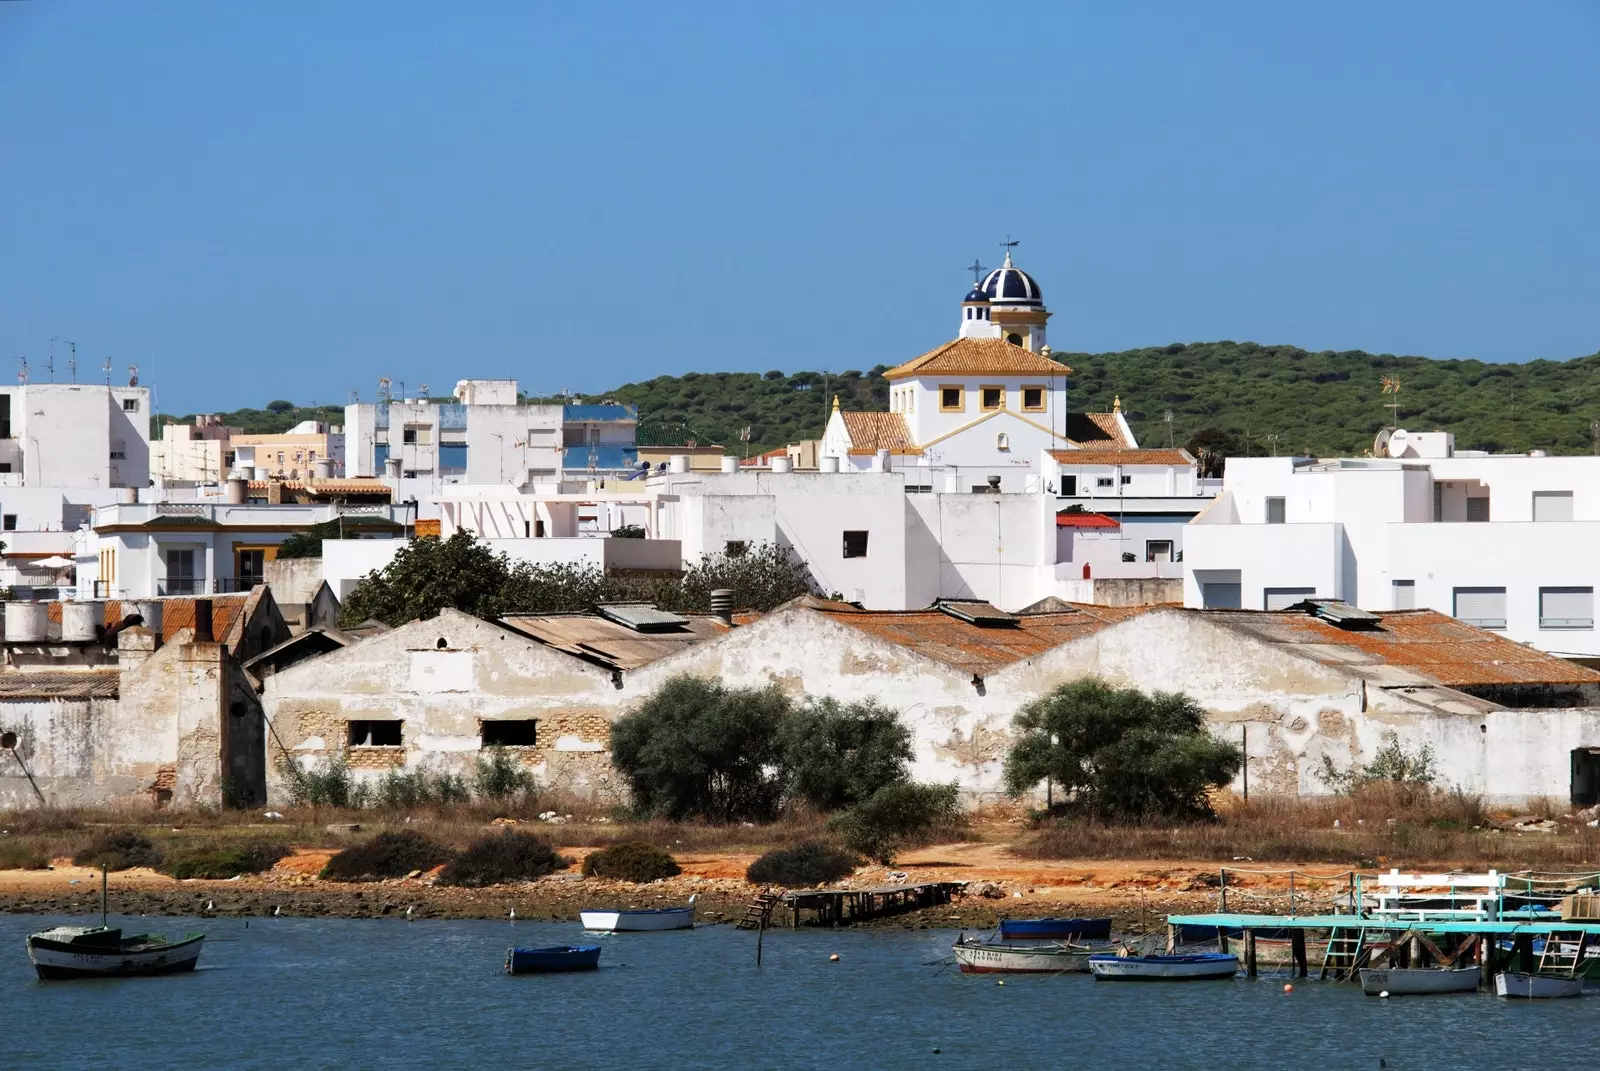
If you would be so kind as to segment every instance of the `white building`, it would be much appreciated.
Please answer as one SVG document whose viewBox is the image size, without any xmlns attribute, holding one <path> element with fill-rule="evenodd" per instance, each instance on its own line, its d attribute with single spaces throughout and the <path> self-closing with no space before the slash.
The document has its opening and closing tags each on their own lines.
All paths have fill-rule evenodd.
<svg viewBox="0 0 1600 1071">
<path fill-rule="evenodd" d="M 143 387 L 84 384 L 26 383 L 0 387 L 0 485 L 49 488 L 88 488 L 143 487 L 149 485 L 149 390 Z"/>
<path fill-rule="evenodd" d="M 1600 542 L 1600 457 L 1458 454 L 1448 433 L 1420 435 L 1396 431 L 1383 448 L 1388 457 L 1326 460 L 1282 458 L 1228 459 L 1222 494 L 1185 532 L 1185 603 L 1192 607 L 1276 609 L 1312 596 L 1337 598 L 1372 610 L 1430 608 L 1556 654 L 1600 656 L 1594 625 L 1594 592 L 1600 573 L 1594 549 Z"/>
</svg>

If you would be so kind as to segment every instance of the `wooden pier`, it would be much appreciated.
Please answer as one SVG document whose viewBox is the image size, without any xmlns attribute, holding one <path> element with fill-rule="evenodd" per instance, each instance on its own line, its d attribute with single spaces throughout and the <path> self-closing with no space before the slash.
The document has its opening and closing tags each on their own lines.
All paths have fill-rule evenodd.
<svg viewBox="0 0 1600 1071">
<path fill-rule="evenodd" d="M 808 925 L 836 926 L 871 920 L 950 903 L 954 897 L 963 893 L 967 883 L 963 881 L 945 881 L 839 890 L 822 889 L 787 892 L 782 896 L 782 905 L 788 908 L 791 929 L 801 925 L 803 912 L 813 913 Z"/>
</svg>

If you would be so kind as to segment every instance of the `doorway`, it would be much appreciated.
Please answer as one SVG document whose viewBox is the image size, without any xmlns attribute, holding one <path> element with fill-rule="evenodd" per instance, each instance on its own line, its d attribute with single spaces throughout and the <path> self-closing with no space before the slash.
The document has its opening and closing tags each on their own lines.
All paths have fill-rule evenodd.
<svg viewBox="0 0 1600 1071">
<path fill-rule="evenodd" d="M 1600 748 L 1584 747 L 1571 750 L 1571 803 L 1577 807 L 1590 807 L 1600 802 Z"/>
</svg>

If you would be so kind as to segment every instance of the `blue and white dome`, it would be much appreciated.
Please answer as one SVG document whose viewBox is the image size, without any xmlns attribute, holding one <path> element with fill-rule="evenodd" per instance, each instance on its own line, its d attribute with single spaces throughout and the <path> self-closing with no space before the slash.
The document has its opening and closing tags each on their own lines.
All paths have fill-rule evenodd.
<svg viewBox="0 0 1600 1071">
<path fill-rule="evenodd" d="M 988 296 L 976 282 L 973 287 L 963 299 L 963 303 L 986 302 L 990 300 Z"/>
<path fill-rule="evenodd" d="M 1018 306 L 1042 306 L 1042 292 L 1032 277 L 1020 269 L 1014 267 L 1008 251 L 1004 264 L 987 275 L 979 287 L 988 300 L 995 305 Z"/>
</svg>

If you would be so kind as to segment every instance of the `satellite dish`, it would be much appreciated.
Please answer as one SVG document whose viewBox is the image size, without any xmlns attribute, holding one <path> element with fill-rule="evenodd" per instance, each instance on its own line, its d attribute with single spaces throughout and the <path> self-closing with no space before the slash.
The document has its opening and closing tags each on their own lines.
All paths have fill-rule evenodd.
<svg viewBox="0 0 1600 1071">
<path fill-rule="evenodd" d="M 1391 441 L 1397 429 L 1390 427 L 1385 427 L 1378 432 L 1375 438 L 1372 451 L 1374 457 L 1390 457 Z"/>
<path fill-rule="evenodd" d="M 1388 457 L 1403 457 L 1409 444 L 1409 435 L 1407 430 L 1396 428 L 1391 431 L 1388 446 Z"/>
</svg>

